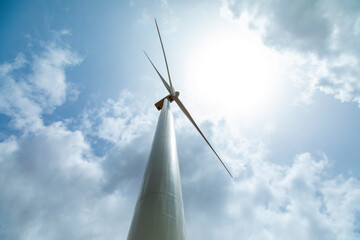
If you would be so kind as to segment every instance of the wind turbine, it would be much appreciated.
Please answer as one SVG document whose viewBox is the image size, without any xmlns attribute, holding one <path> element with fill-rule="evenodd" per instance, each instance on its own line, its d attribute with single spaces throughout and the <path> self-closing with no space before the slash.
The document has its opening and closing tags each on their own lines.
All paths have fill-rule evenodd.
<svg viewBox="0 0 360 240">
<path fill-rule="evenodd" d="M 169 94 L 155 104 L 156 108 L 161 111 L 158 122 L 155 134 L 149 159 L 145 171 L 140 192 L 138 198 L 128 236 L 128 240 L 184 240 L 186 236 L 185 231 L 185 224 L 182 195 L 180 176 L 173 119 L 169 104 L 174 100 L 182 111 L 194 126 L 215 154 L 232 179 L 233 177 L 230 172 L 193 119 L 179 98 L 179 92 L 175 90 L 171 80 L 170 73 L 165 52 L 158 25 L 155 18 L 155 23 L 160 41 L 165 62 L 170 86 L 165 80 L 155 66 L 144 50 L 146 56 L 162 81 Z"/>
</svg>

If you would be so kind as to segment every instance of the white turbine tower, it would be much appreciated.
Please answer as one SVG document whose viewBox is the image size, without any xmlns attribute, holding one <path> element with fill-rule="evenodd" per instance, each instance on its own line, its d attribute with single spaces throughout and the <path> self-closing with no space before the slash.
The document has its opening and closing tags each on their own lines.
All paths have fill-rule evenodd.
<svg viewBox="0 0 360 240">
<path fill-rule="evenodd" d="M 159 29 L 155 18 L 155 21 L 166 65 L 170 86 L 164 79 L 146 53 L 144 52 L 166 88 L 169 94 L 155 104 L 156 108 L 161 111 L 158 122 L 155 134 L 149 159 L 145 171 L 141 188 L 136 205 L 131 225 L 128 236 L 128 240 L 183 240 L 186 238 L 185 229 L 185 224 L 181 186 L 179 166 L 176 145 L 173 117 L 170 108 L 170 103 L 175 101 L 179 107 L 198 131 L 225 168 L 232 178 L 232 175 L 211 145 L 201 131 L 179 98 L 179 92 L 175 91 L 171 79 L 167 61 Z"/>
</svg>

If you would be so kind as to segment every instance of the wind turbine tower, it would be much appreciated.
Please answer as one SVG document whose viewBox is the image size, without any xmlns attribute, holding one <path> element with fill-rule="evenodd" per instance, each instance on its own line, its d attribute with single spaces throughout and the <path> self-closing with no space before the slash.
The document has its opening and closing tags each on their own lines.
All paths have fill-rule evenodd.
<svg viewBox="0 0 360 240">
<path fill-rule="evenodd" d="M 145 54 L 162 81 L 169 94 L 155 104 L 157 109 L 161 110 L 155 134 L 149 159 L 145 171 L 142 184 L 135 208 L 131 225 L 128 236 L 128 240 L 186 240 L 185 222 L 181 185 L 173 117 L 170 107 L 170 103 L 175 101 L 179 107 L 205 140 L 232 178 L 232 175 L 218 155 L 203 134 L 179 98 L 179 92 L 175 91 L 171 79 L 167 61 L 159 29 L 156 20 L 155 21 L 165 61 L 170 86 L 164 79 L 146 53 Z"/>
</svg>

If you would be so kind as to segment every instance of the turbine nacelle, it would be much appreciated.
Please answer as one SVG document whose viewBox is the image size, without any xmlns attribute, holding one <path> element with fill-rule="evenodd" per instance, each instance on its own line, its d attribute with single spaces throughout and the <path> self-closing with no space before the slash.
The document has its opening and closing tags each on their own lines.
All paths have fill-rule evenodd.
<svg viewBox="0 0 360 240">
<path fill-rule="evenodd" d="M 156 103 L 155 104 L 156 108 L 160 111 L 162 109 L 163 105 L 165 99 L 168 99 L 170 103 L 174 101 L 176 99 L 177 99 L 180 93 L 177 90 L 174 95 L 173 97 L 171 94 L 170 94 L 163 98 L 159 101 Z"/>
<path fill-rule="evenodd" d="M 168 99 L 169 99 L 170 102 L 174 101 L 176 98 L 177 100 L 180 94 L 178 91 L 174 91 L 174 94 L 170 94 Z"/>
</svg>

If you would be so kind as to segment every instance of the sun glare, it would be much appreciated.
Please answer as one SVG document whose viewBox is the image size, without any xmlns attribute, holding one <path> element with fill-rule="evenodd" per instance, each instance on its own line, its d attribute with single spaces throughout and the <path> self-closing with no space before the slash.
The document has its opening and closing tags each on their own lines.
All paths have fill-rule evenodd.
<svg viewBox="0 0 360 240">
<path fill-rule="evenodd" d="M 236 26 L 236 27 L 216 29 L 216 31 L 204 34 L 205 37 L 199 41 L 195 47 L 191 49 L 186 66 L 186 89 L 194 96 L 196 96 L 196 102 L 204 106 L 211 106 L 212 109 L 217 109 L 214 115 L 220 115 L 220 111 L 224 118 L 230 117 L 241 118 L 245 121 L 251 121 L 256 119 L 267 113 L 275 103 L 278 95 L 280 94 L 281 88 L 279 73 L 280 65 L 276 52 L 272 51 L 263 45 L 259 37 L 254 33 L 246 29 Z"/>
</svg>

